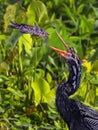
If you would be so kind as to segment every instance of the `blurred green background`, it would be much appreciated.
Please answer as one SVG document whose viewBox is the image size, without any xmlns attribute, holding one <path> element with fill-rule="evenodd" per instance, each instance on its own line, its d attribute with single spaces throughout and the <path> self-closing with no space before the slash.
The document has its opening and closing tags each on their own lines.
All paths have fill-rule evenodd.
<svg viewBox="0 0 98 130">
<path fill-rule="evenodd" d="M 57 54 L 47 47 L 47 44 L 51 45 L 60 49 L 64 49 L 61 43 L 56 34 L 57 30 L 69 46 L 74 48 L 82 63 L 82 75 L 80 87 L 76 93 L 71 97 L 82 102 L 87 105 L 97 110 L 98 110 L 98 1 L 96 0 L 32 0 L 4 0 L 0 2 L 0 130 L 68 130 L 66 123 L 62 120 L 58 113 L 56 109 L 55 102 L 55 92 L 58 85 L 63 79 L 67 80 L 69 72 L 68 67 L 65 61 Z M 17 30 L 7 28 L 11 20 L 18 23 L 22 23 L 34 26 L 34 25 L 38 25 L 49 33 L 49 37 L 46 41 L 35 37 L 28 34 L 22 34 Z"/>
</svg>

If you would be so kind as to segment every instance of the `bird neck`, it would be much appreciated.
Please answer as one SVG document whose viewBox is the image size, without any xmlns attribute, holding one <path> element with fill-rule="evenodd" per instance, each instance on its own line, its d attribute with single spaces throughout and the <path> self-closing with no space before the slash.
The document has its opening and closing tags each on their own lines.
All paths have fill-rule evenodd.
<svg viewBox="0 0 98 130">
<path fill-rule="evenodd" d="M 72 95 L 74 92 L 75 94 L 75 92 L 79 87 L 80 80 L 81 76 L 81 64 L 78 58 L 76 61 L 70 61 L 66 62 L 68 63 L 69 70 L 69 74 L 68 81 L 66 83 L 66 89 L 68 96 Z"/>
<path fill-rule="evenodd" d="M 69 74 L 68 81 L 66 82 L 61 82 L 59 86 L 59 90 L 60 88 L 61 90 L 66 92 L 65 93 L 69 96 L 76 92 L 76 91 L 79 87 L 80 80 L 81 76 L 81 63 L 78 58 L 77 60 L 73 61 L 75 60 L 71 61 L 67 61 L 67 62 L 69 69 Z"/>
</svg>

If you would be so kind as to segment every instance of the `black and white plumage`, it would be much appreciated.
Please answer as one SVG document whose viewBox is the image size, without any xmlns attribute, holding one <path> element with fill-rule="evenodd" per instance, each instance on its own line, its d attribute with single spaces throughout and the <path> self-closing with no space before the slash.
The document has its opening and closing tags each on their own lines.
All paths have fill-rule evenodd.
<svg viewBox="0 0 98 130">
<path fill-rule="evenodd" d="M 80 80 L 81 76 L 81 63 L 77 55 L 73 49 L 66 44 L 58 33 L 57 34 L 58 36 L 66 48 L 66 52 L 50 46 L 50 48 L 51 48 L 63 57 L 66 61 L 68 65 L 70 73 L 69 71 L 69 75 L 68 80 L 69 81 L 60 83 L 57 89 L 56 96 L 56 103 L 57 109 L 61 116 L 68 125 L 69 129 L 70 130 L 98 130 L 98 112 L 80 102 L 73 99 L 70 99 L 69 96 L 76 92 L 76 91 L 79 87 Z"/>
<path fill-rule="evenodd" d="M 37 37 L 41 37 L 43 39 L 48 38 L 49 34 L 41 28 L 38 26 L 34 26 L 23 24 L 19 24 L 11 21 L 11 25 L 9 25 L 9 29 L 10 28 L 20 29 L 18 30 L 22 33 L 29 34 L 33 35 Z"/>
</svg>

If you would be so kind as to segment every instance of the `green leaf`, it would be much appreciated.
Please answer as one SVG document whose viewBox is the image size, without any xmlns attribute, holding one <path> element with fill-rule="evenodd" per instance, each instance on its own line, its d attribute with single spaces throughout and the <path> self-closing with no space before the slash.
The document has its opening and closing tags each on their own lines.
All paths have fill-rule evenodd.
<svg viewBox="0 0 98 130">
<path fill-rule="evenodd" d="M 53 58 L 50 56 L 48 56 L 50 62 L 54 67 L 55 65 L 56 70 L 58 67 L 55 62 Z"/>
<path fill-rule="evenodd" d="M 80 22 L 81 20 L 80 25 L 80 34 L 89 34 L 93 31 L 94 27 L 93 24 L 94 26 L 93 22 L 94 24 L 94 20 L 92 19 L 85 18 L 87 17 L 85 15 L 81 15 L 80 18 L 81 19 Z"/>
<path fill-rule="evenodd" d="M 92 70 L 96 72 L 98 72 L 98 60 L 96 60 L 92 65 Z"/>
<path fill-rule="evenodd" d="M 72 21 L 76 26 L 76 21 L 74 15 L 73 14 L 74 12 L 70 9 L 72 8 L 69 8 L 65 3 L 64 8 L 67 15 Z"/>
<path fill-rule="evenodd" d="M 4 30 L 5 32 L 10 24 L 11 19 L 13 21 L 15 21 L 16 19 L 17 23 L 21 21 L 21 23 L 24 22 L 24 21 L 26 17 L 25 16 L 25 12 L 24 8 L 19 4 L 21 3 L 17 1 L 15 4 L 8 4 L 8 7 L 7 5 L 6 11 L 4 15 Z"/>
<path fill-rule="evenodd" d="M 38 65 L 43 56 L 44 51 L 43 48 L 43 46 L 42 48 L 40 47 L 33 47 L 31 51 L 32 51 L 32 55 L 31 62 L 32 66 L 34 66 L 34 67 Z"/>
<path fill-rule="evenodd" d="M 6 42 L 6 45 L 10 45 L 11 43 L 11 45 L 10 49 L 13 50 L 13 49 L 16 45 L 18 41 L 20 36 L 21 36 L 21 33 L 17 33 L 17 31 L 13 31 L 11 35 Z"/>
<path fill-rule="evenodd" d="M 16 12 L 17 4 L 12 4 L 14 5 L 10 4 L 12 5 L 8 5 L 6 9 L 6 12 L 4 16 L 4 23 L 5 21 L 4 26 L 5 32 L 7 28 L 10 23 L 10 20 L 15 19 Z"/>
<path fill-rule="evenodd" d="M 3 34 L 0 35 L 0 40 L 6 40 L 7 38 L 7 36 Z"/>
<path fill-rule="evenodd" d="M 4 113 L 5 110 L 0 106 L 0 113 Z"/>
<path fill-rule="evenodd" d="M 77 9 L 77 13 L 79 14 L 82 13 L 83 10 L 85 6 L 85 4 L 80 4 Z"/>
<path fill-rule="evenodd" d="M 50 93 L 50 87 L 47 81 L 43 79 L 40 79 L 34 82 L 32 82 L 32 87 L 34 91 L 36 104 L 38 104 L 42 101 L 43 102 L 47 102 L 48 104 L 48 98 L 50 98 L 46 96 Z"/>
<path fill-rule="evenodd" d="M 29 3 L 31 4 L 28 6 L 27 12 L 28 22 L 29 24 L 36 23 L 36 22 L 39 23 L 45 23 L 48 19 L 47 9 L 45 5 L 40 1 L 31 0 L 33 1 Z"/>
<path fill-rule="evenodd" d="M 98 18 L 98 7 L 95 7 L 91 5 L 92 8 L 95 13 L 95 14 Z"/>
<path fill-rule="evenodd" d="M 19 47 L 19 55 L 21 53 L 23 49 L 23 45 L 24 45 L 26 53 L 27 52 L 32 48 L 32 39 L 30 35 L 28 34 L 23 34 L 19 39 L 19 43 L 18 41 Z"/>
<path fill-rule="evenodd" d="M 49 39 L 48 40 L 49 44 L 52 46 L 56 47 L 60 49 L 65 49 L 65 48 L 62 43 L 60 39 L 58 37 L 56 33 L 55 29 L 51 28 L 49 29 L 48 30 L 48 31 L 50 35 Z M 65 42 L 67 38 L 67 34 L 66 29 L 67 28 L 63 27 L 61 33 L 59 33 L 62 37 L 64 40 Z M 62 26 L 63 26 L 63 25 L 62 24 Z"/>
<path fill-rule="evenodd" d="M 46 77 L 48 82 L 51 83 L 52 81 L 52 75 L 49 73 L 47 73 Z"/>
<path fill-rule="evenodd" d="M 4 72 L 4 73 L 8 72 L 9 68 L 9 66 L 6 62 L 2 62 L 0 65 L 0 72 Z"/>
<path fill-rule="evenodd" d="M 24 97 L 24 93 L 23 95 L 20 90 L 17 90 L 10 87 L 9 87 L 6 89 L 10 91 L 10 92 L 16 96 L 24 98 L 22 97 Z"/>
<path fill-rule="evenodd" d="M 90 78 L 90 83 L 95 84 L 93 85 L 98 85 L 98 74 L 94 75 L 95 74 L 89 76 Z"/>
</svg>

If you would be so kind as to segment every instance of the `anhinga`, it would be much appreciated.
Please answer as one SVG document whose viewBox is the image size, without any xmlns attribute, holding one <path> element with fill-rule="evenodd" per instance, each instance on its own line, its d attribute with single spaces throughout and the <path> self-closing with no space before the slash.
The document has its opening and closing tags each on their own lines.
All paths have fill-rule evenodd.
<svg viewBox="0 0 98 130">
<path fill-rule="evenodd" d="M 80 103 L 80 102 L 73 99 L 70 99 L 69 96 L 75 93 L 79 86 L 81 75 L 81 63 L 77 55 L 74 50 L 65 43 L 60 35 L 57 33 L 58 36 L 66 48 L 66 52 L 50 46 L 50 48 L 51 48 L 63 57 L 66 61 L 68 65 L 70 73 L 69 71 L 69 75 L 68 80 L 67 82 L 61 82 L 58 87 L 56 93 L 56 103 L 57 109 L 61 116 L 68 125 L 69 129 L 72 130 L 98 130 L 98 112 L 97 112 L 89 107 L 84 105 L 85 104 Z"/>
</svg>

